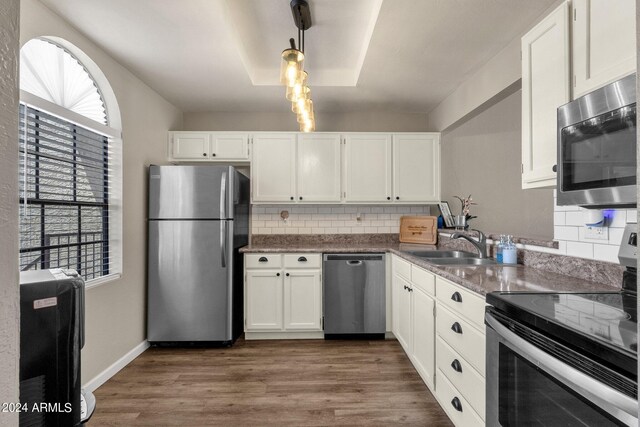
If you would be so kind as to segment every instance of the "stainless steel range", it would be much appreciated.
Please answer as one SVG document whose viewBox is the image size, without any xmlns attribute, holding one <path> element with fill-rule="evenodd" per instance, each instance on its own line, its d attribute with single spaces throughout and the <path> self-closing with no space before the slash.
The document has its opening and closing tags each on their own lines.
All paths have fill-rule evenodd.
<svg viewBox="0 0 640 427">
<path fill-rule="evenodd" d="M 485 322 L 487 326 L 486 413 L 487 425 L 498 426 L 548 425 L 579 426 L 638 425 L 637 380 L 637 319 L 636 264 L 637 224 L 629 224 L 626 229 L 619 254 L 620 261 L 626 268 L 621 292 L 583 293 L 513 293 L 495 292 L 487 295 L 487 302 L 492 305 L 486 308 Z"/>
</svg>

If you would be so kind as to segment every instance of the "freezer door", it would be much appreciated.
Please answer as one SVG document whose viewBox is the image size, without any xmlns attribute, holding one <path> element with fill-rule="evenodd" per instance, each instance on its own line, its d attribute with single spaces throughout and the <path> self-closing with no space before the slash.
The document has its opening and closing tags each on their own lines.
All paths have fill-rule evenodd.
<svg viewBox="0 0 640 427">
<path fill-rule="evenodd" d="M 229 233 L 231 233 L 232 221 L 168 221 L 149 221 L 148 298 L 148 340 L 152 342 L 183 341 L 227 341 L 231 339 L 231 286 L 232 258 L 229 251 Z"/>
<path fill-rule="evenodd" d="M 152 165 L 149 169 L 149 219 L 210 219 L 231 218 L 233 214 L 229 207 L 229 200 L 232 194 L 229 190 L 230 175 L 236 171 L 232 168 L 227 166 L 160 166 Z"/>
</svg>

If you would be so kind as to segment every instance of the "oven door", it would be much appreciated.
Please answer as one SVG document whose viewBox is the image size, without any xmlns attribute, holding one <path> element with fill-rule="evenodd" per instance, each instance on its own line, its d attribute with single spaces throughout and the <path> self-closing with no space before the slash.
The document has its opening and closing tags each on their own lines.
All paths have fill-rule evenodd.
<svg viewBox="0 0 640 427">
<path fill-rule="evenodd" d="M 487 325 L 486 414 L 486 425 L 508 427 L 531 425 L 549 426 L 553 425 L 572 426 L 638 426 L 638 406 L 636 400 L 604 384 L 554 357 L 513 332 L 488 311 L 484 317 Z M 528 330 L 539 339 L 543 336 L 534 331 Z M 526 329 L 523 325 L 517 324 L 520 329 Z"/>
</svg>

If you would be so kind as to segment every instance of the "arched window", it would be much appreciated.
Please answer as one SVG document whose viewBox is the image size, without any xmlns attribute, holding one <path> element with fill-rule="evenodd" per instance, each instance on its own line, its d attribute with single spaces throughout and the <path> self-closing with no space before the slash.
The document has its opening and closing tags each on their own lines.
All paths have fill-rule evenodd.
<svg viewBox="0 0 640 427">
<path fill-rule="evenodd" d="M 114 231 L 120 228 L 114 202 L 119 189 L 113 184 L 119 182 L 119 131 L 110 127 L 105 103 L 101 91 L 91 74 L 77 58 L 61 45 L 46 39 L 32 39 L 21 48 L 20 85 L 21 92 L 20 127 L 20 270 L 59 268 L 77 270 L 87 281 L 119 274 L 119 239 L 114 239 Z"/>
</svg>

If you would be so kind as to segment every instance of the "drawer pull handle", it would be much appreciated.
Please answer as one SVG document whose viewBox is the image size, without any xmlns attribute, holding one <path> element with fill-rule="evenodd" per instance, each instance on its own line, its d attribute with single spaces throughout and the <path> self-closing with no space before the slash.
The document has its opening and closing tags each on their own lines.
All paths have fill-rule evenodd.
<svg viewBox="0 0 640 427">
<path fill-rule="evenodd" d="M 268 259 L 265 257 L 260 257 L 258 261 L 262 263 L 267 262 L 268 262 Z"/>
<path fill-rule="evenodd" d="M 451 402 L 451 403 L 454 408 L 455 409 L 460 412 L 463 412 L 462 406 L 460 400 L 457 398 L 459 397 L 454 397 Z"/>
<path fill-rule="evenodd" d="M 462 373 L 462 367 L 458 359 L 454 359 L 452 363 L 451 362 L 451 367 L 457 372 Z"/>
<path fill-rule="evenodd" d="M 455 333 L 462 334 L 463 332 L 461 326 L 458 322 L 454 322 L 452 326 L 451 327 L 451 331 L 452 329 Z"/>
<path fill-rule="evenodd" d="M 303 256 L 298 258 L 298 262 L 307 262 L 307 258 Z"/>
<path fill-rule="evenodd" d="M 452 300 L 458 303 L 462 303 L 462 298 L 460 293 L 456 291 L 456 292 L 453 293 L 451 297 Z"/>
</svg>

